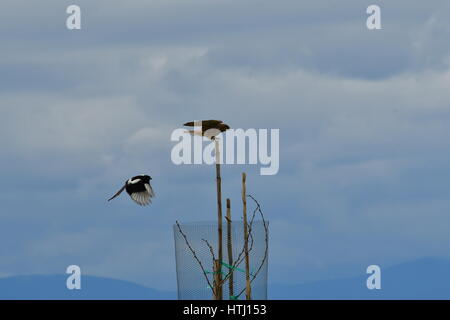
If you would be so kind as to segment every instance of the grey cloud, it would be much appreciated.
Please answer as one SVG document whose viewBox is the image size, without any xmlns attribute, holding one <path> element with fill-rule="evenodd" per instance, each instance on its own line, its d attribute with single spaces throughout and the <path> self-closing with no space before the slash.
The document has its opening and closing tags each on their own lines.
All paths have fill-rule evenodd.
<svg viewBox="0 0 450 320">
<path fill-rule="evenodd" d="M 218 117 L 235 127 L 281 128 L 281 171 L 276 177 L 259 177 L 255 168 L 240 166 L 224 167 L 224 194 L 231 197 L 237 219 L 239 210 L 239 173 L 249 171 L 249 189 L 260 199 L 271 222 L 271 261 L 274 281 L 287 281 L 285 269 L 295 270 L 299 281 L 327 276 L 331 268 L 342 274 L 348 266 L 375 259 L 389 263 L 430 254 L 448 255 L 445 211 L 448 185 L 445 173 L 449 168 L 449 118 L 448 23 L 443 14 L 446 3 L 420 4 L 403 1 L 383 5 L 384 30 L 373 34 L 364 29 L 364 4 L 354 0 L 333 8 L 329 3 L 303 4 L 295 0 L 280 3 L 252 2 L 169 4 L 165 1 L 121 3 L 111 7 L 111 1 L 79 2 L 85 7 L 86 29 L 77 34 L 54 28 L 62 23 L 64 4 L 48 1 L 31 12 L 25 1 L 9 2 L 1 20 L 8 49 L 1 55 L 2 91 L 0 98 L 0 171 L 3 181 L 0 194 L 1 240 L 13 239 L 11 246 L 1 252 L 1 273 L 58 272 L 65 264 L 80 261 L 91 273 L 133 280 L 153 286 L 167 287 L 162 278 L 170 276 L 167 265 L 173 265 L 171 227 L 174 220 L 205 220 L 214 206 L 213 167 L 175 167 L 170 160 L 170 132 L 188 120 Z M 129 175 L 146 171 L 154 176 L 157 198 L 149 211 L 138 211 L 125 197 L 108 206 L 104 201 Z M 21 19 L 14 21 L 11 13 L 22 11 Z"/>
</svg>

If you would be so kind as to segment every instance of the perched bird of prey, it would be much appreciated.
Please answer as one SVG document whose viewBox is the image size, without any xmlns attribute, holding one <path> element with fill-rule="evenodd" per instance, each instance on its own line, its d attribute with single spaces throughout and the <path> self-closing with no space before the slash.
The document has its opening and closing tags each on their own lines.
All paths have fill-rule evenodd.
<svg viewBox="0 0 450 320">
<path fill-rule="evenodd" d="M 201 121 L 189 122 L 184 124 L 184 126 L 188 126 L 193 127 L 196 125 L 201 123 L 202 129 L 202 131 L 189 130 L 189 132 L 193 135 L 205 136 L 206 137 L 212 140 L 214 140 L 217 135 L 229 129 L 230 129 L 230 127 L 222 121 L 218 120 L 203 120 Z"/>
<path fill-rule="evenodd" d="M 142 206 L 149 205 L 151 202 L 151 200 L 155 195 L 152 188 L 150 184 L 151 177 L 147 175 L 138 175 L 126 181 L 124 186 L 111 198 L 107 201 L 110 201 L 117 197 L 125 190 L 130 196 L 133 201 Z"/>
</svg>

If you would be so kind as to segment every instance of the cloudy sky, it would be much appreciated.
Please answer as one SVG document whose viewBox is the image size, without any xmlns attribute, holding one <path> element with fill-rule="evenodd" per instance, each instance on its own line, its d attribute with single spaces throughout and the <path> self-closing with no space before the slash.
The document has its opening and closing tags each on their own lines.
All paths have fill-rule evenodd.
<svg viewBox="0 0 450 320">
<path fill-rule="evenodd" d="M 170 133 L 188 120 L 218 118 L 237 128 L 280 128 L 280 171 L 274 176 L 259 176 L 259 166 L 223 166 L 224 193 L 239 210 L 240 172 L 248 172 L 248 191 L 259 199 L 271 224 L 269 283 L 295 283 L 364 273 L 368 264 L 388 266 L 426 256 L 450 257 L 450 138 L 450 20 L 450 3 L 445 0 L 420 1 L 352 0 L 290 1 L 181 0 L 77 1 L 45 0 L 33 3 L 23 0 L 2 0 L 0 12 L 0 275 L 64 273 L 67 265 L 78 264 L 84 273 L 133 281 L 153 288 L 174 289 L 176 285 L 172 226 L 175 220 L 185 221 L 212 220 L 215 214 L 214 168 L 209 166 L 175 166 L 170 159 Z M 150 208 L 137 207 L 125 196 L 110 203 L 105 202 L 127 178 L 142 172 L 151 174 L 157 197 Z M 382 30 L 369 31 L 366 26 L 366 8 L 373 3 L 381 6 Z M 66 29 L 66 8 L 75 3 L 82 9 L 82 31 Z"/>
</svg>

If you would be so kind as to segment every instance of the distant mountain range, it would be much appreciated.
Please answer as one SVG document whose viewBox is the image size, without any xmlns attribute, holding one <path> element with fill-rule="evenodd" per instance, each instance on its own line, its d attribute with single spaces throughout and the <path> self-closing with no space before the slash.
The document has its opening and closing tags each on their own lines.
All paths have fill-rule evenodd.
<svg viewBox="0 0 450 320">
<path fill-rule="evenodd" d="M 302 300 L 315 299 L 325 300 L 334 299 L 340 300 L 357 299 L 371 300 L 384 299 L 432 299 L 445 300 L 450 299 L 450 260 L 435 258 L 424 258 L 419 260 L 414 261 L 387 268 L 381 266 L 381 290 L 369 290 L 366 285 L 367 279 L 370 275 L 366 274 L 354 278 L 327 280 L 301 284 L 299 285 L 275 285 L 269 286 L 269 299 L 298 299 Z"/>
<path fill-rule="evenodd" d="M 176 292 L 156 290 L 129 282 L 120 280 L 89 276 L 82 276 L 81 283 L 81 290 L 68 290 L 66 287 L 66 282 L 68 275 L 28 275 L 26 276 L 17 276 L 0 279 L 0 299 L 4 300 L 19 299 L 33 299 L 42 300 L 46 299 L 55 300 L 118 300 L 122 299 L 129 300 L 161 300 L 176 299 Z"/>
<path fill-rule="evenodd" d="M 411 299 L 450 299 L 450 260 L 434 258 L 426 258 L 384 269 L 382 267 L 381 280 L 382 290 L 368 290 L 365 283 L 369 275 L 363 274 L 356 278 L 326 280 L 296 285 L 269 285 L 269 299 L 321 299 Z M 27 276 L 17 276 L 0 279 L 0 299 L 47 299 L 68 300 L 72 299 L 101 300 L 108 299 L 165 300 L 177 298 L 175 291 L 165 291 L 157 290 L 125 281 L 113 279 L 88 276 L 82 276 L 82 290 L 68 290 L 65 285 L 68 275 L 31 275 Z"/>
</svg>

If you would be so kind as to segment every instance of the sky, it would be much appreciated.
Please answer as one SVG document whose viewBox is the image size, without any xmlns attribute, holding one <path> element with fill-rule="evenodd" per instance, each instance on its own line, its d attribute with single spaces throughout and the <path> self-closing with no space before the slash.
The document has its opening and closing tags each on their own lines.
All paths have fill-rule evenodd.
<svg viewBox="0 0 450 320">
<path fill-rule="evenodd" d="M 68 265 L 77 264 L 85 274 L 127 280 L 158 289 L 176 288 L 173 224 L 176 220 L 186 222 L 215 219 L 215 168 L 205 165 L 175 166 L 170 159 L 172 131 L 188 121 L 203 119 L 221 119 L 234 128 L 280 129 L 280 167 L 277 175 L 261 177 L 258 166 L 224 165 L 222 171 L 224 197 L 230 197 L 237 216 L 240 211 L 240 173 L 248 173 L 247 190 L 259 200 L 270 223 L 269 283 L 298 283 L 365 273 L 367 265 L 389 266 L 427 256 L 450 258 L 450 196 L 450 87 L 450 3 L 446 1 L 327 0 L 311 1 L 162 0 L 142 1 L 43 0 L 33 5 L 23 0 L 2 0 L 0 12 L 0 276 L 64 273 Z M 109 203 L 105 201 L 122 186 L 126 179 L 140 173 L 150 173 L 156 196 L 151 207 L 137 207 L 126 195 Z M 82 10 L 82 30 L 66 29 L 66 7 L 77 3 Z M 381 7 L 382 30 L 368 30 L 366 8 L 374 3 Z"/>
</svg>

